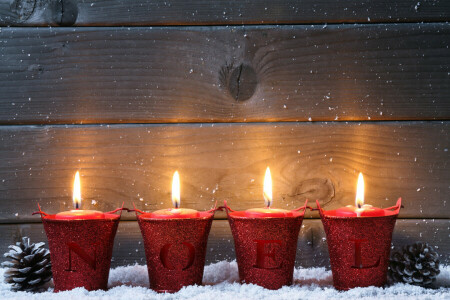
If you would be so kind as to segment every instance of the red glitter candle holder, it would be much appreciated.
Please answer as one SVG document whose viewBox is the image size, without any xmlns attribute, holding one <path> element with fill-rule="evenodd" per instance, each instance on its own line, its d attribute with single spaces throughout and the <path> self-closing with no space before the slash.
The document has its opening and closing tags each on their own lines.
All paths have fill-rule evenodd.
<svg viewBox="0 0 450 300">
<path fill-rule="evenodd" d="M 385 216 L 375 217 L 345 217 L 333 215 L 332 211 L 327 212 L 322 209 L 317 200 L 316 202 L 326 234 L 332 272 L 334 287 L 339 290 L 348 290 L 357 287 L 364 287 L 373 286 L 380 287 L 386 284 L 387 277 L 387 273 L 392 236 L 395 224 L 401 205 L 401 199 L 398 200 L 395 206 L 385 209 Z"/>
<path fill-rule="evenodd" d="M 51 260 L 54 285 L 54 292 L 69 290 L 79 287 L 84 287 L 87 291 L 98 290 L 106 290 L 107 286 L 112 254 L 114 238 L 119 224 L 120 215 L 113 214 L 118 211 L 127 210 L 123 207 L 111 212 L 105 213 L 105 218 L 101 219 L 73 220 L 56 219 L 54 215 L 50 215 L 41 211 L 39 206 L 39 213 L 41 217 L 48 240 Z"/>
<path fill-rule="evenodd" d="M 188 218 L 156 218 L 146 217 L 137 213 L 145 213 L 135 208 L 138 221 L 141 231 L 143 237 L 149 277 L 150 287 L 154 291 L 162 293 L 173 293 L 179 291 L 182 287 L 192 285 L 202 285 L 207 243 L 216 208 L 208 211 L 199 212 L 198 217 Z"/>
<path fill-rule="evenodd" d="M 225 200 L 225 207 L 234 240 L 240 280 L 243 283 L 255 284 L 271 290 L 275 290 L 288 285 L 292 285 L 298 237 L 303 219 L 307 201 L 304 206 L 291 211 L 293 215 L 286 217 L 249 217 L 245 215 L 245 211 L 235 211 L 228 207 Z"/>
</svg>

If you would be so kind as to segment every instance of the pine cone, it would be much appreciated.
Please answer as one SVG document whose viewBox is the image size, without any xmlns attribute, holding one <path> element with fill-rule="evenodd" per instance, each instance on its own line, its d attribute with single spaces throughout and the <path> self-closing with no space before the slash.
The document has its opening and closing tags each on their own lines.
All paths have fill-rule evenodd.
<svg viewBox="0 0 450 300">
<path fill-rule="evenodd" d="M 21 242 L 8 246 L 11 250 L 3 255 L 12 260 L 6 261 L 1 264 L 2 267 L 8 267 L 4 274 L 6 283 L 12 284 L 12 289 L 18 291 L 37 291 L 42 289 L 43 285 L 51 279 L 52 275 L 51 269 L 50 254 L 49 250 L 41 247 L 46 243 L 30 244 L 30 238 L 24 237 Z"/>
<path fill-rule="evenodd" d="M 388 274 L 390 279 L 395 282 L 402 282 L 422 286 L 428 286 L 436 280 L 436 276 L 440 273 L 439 268 L 439 264 L 438 253 L 429 245 L 426 243 L 418 242 L 414 244 L 405 246 L 401 249 L 403 250 L 392 252 Z"/>
</svg>

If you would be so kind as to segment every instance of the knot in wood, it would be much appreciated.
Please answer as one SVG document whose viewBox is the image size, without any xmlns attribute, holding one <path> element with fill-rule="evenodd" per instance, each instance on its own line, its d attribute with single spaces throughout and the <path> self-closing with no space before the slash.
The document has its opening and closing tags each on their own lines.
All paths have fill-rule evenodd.
<svg viewBox="0 0 450 300">
<path fill-rule="evenodd" d="M 57 0 L 59 1 L 55 1 L 53 12 L 54 19 L 55 23 L 56 23 L 61 26 L 69 26 L 74 25 L 76 21 L 78 16 L 78 12 L 77 1 L 75 0 Z"/>
<path fill-rule="evenodd" d="M 44 68 L 41 65 L 37 64 L 33 64 L 29 65 L 27 69 L 28 71 L 37 73 L 42 74 L 44 72 Z"/>
<path fill-rule="evenodd" d="M 22 22 L 28 20 L 34 12 L 36 7 L 36 0 L 14 0 L 10 5 L 11 12 L 12 12 L 17 15 L 20 22 Z"/>
<path fill-rule="evenodd" d="M 229 93 L 235 100 L 240 101 L 244 101 L 252 97 L 256 89 L 257 83 L 258 85 L 256 72 L 254 70 L 251 66 L 245 64 L 241 64 L 238 66 L 233 68 L 233 66 L 228 66 L 222 69 L 221 74 L 221 80 L 223 85 L 227 87 Z"/>
<path fill-rule="evenodd" d="M 335 196 L 335 188 L 333 183 L 330 179 L 326 178 L 310 178 L 312 179 L 307 179 L 300 182 L 296 185 L 294 192 L 294 197 L 302 201 L 305 199 L 316 199 L 320 200 L 322 205 L 324 205 L 332 201 Z"/>
</svg>

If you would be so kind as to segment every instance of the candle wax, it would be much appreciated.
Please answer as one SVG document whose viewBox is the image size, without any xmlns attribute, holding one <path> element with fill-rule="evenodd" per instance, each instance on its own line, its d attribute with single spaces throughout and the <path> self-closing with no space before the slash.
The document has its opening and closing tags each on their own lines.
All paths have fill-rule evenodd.
<svg viewBox="0 0 450 300">
<path fill-rule="evenodd" d="M 151 213 L 145 214 L 142 216 L 145 217 L 166 219 L 177 218 L 195 218 L 199 216 L 199 212 L 196 210 L 184 208 L 171 208 L 167 209 L 164 209 L 155 211 Z"/>
<path fill-rule="evenodd" d="M 351 205 L 341 208 L 337 209 L 335 212 L 335 216 L 350 217 L 376 217 L 385 216 L 385 210 L 378 208 L 374 207 L 371 205 L 364 204 L 361 208 L 356 207 Z"/>
<path fill-rule="evenodd" d="M 287 210 L 274 208 L 267 207 L 265 208 L 259 208 L 249 209 L 245 211 L 245 215 L 248 217 L 257 218 L 267 218 L 288 217 L 293 216 L 292 212 Z"/>
<path fill-rule="evenodd" d="M 105 214 L 103 212 L 91 210 L 79 210 L 78 209 L 74 210 L 66 211 L 58 213 L 55 215 L 55 219 L 64 220 L 79 220 L 98 219 L 103 219 L 105 218 Z"/>
</svg>

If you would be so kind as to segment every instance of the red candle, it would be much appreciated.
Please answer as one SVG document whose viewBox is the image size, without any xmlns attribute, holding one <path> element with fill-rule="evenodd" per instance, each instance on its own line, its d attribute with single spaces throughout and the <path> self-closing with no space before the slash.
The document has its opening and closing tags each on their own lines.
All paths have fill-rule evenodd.
<svg viewBox="0 0 450 300">
<path fill-rule="evenodd" d="M 146 213 L 141 215 L 141 218 L 147 219 L 145 218 L 169 219 L 192 218 L 199 217 L 200 213 L 196 210 L 184 208 L 179 208 L 180 204 L 180 180 L 178 171 L 175 171 L 173 176 L 172 187 L 172 201 L 174 208 L 163 209 L 155 211 L 151 213 Z"/>
<path fill-rule="evenodd" d="M 282 209 L 272 208 L 270 207 L 273 201 L 272 192 L 272 182 L 271 175 L 269 167 L 267 167 L 264 180 L 263 195 L 266 207 L 262 208 L 258 208 L 248 209 L 245 212 L 245 216 L 253 218 L 267 218 L 288 217 L 292 217 L 293 215 L 292 211 Z"/>
<path fill-rule="evenodd" d="M 78 209 L 74 210 L 66 211 L 58 213 L 55 215 L 55 219 L 62 220 L 79 220 L 98 219 L 103 219 L 105 218 L 105 214 L 103 212 L 91 210 L 81 210 Z"/>
<path fill-rule="evenodd" d="M 383 209 L 371 206 L 373 205 L 364 204 L 364 181 L 362 173 L 359 173 L 357 186 L 357 190 L 355 202 L 356 206 L 349 205 L 345 207 L 336 210 L 324 211 L 324 213 L 331 216 L 346 217 L 378 217 L 385 216 L 387 211 Z"/>
<path fill-rule="evenodd" d="M 181 218 L 194 218 L 199 216 L 199 212 L 197 210 L 182 208 L 171 208 L 167 209 L 162 209 L 151 213 L 147 213 L 142 215 L 143 218 L 158 218 L 162 219 Z"/>
<path fill-rule="evenodd" d="M 105 215 L 103 212 L 91 210 L 80 210 L 79 208 L 81 205 L 81 197 L 80 176 L 78 170 L 75 175 L 73 193 L 73 201 L 75 208 L 74 210 L 66 211 L 55 214 L 55 219 L 60 220 L 78 220 L 99 219 L 104 219 Z"/>
<path fill-rule="evenodd" d="M 268 218 L 273 217 L 271 218 L 280 217 L 286 217 L 293 216 L 293 213 L 290 211 L 282 209 L 279 209 L 267 207 L 265 208 L 260 208 L 248 209 L 244 212 L 247 217 L 256 218 Z"/>
</svg>

